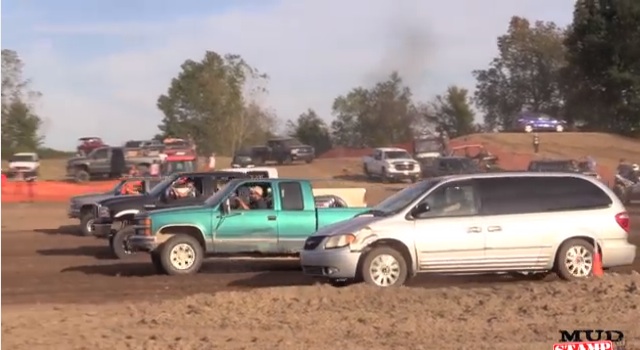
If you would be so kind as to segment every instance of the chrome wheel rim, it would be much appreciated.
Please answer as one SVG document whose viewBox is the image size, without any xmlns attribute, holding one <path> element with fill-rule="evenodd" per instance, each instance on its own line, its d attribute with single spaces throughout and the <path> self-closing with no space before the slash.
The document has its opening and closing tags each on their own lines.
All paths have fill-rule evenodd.
<svg viewBox="0 0 640 350">
<path fill-rule="evenodd" d="M 91 219 L 87 221 L 86 226 L 86 231 L 90 233 L 92 232 L 92 226 L 94 222 L 95 219 Z"/>
<path fill-rule="evenodd" d="M 399 279 L 401 271 L 399 261 L 392 256 L 387 254 L 383 254 L 375 257 L 372 261 L 370 265 L 369 271 L 371 279 L 377 286 L 386 287 L 394 285 Z"/>
<path fill-rule="evenodd" d="M 578 246 L 573 246 L 568 249 L 565 256 L 565 266 L 568 272 L 574 277 L 581 278 L 588 277 L 592 273 L 593 263 L 593 255 L 591 251 L 585 247 L 580 245 L 576 245 Z"/>
<path fill-rule="evenodd" d="M 196 258 L 196 254 L 194 249 L 189 245 L 185 243 L 180 243 L 182 244 L 178 244 L 171 249 L 170 256 L 171 263 L 174 268 L 178 270 L 184 270 L 188 269 L 194 265 Z"/>
</svg>

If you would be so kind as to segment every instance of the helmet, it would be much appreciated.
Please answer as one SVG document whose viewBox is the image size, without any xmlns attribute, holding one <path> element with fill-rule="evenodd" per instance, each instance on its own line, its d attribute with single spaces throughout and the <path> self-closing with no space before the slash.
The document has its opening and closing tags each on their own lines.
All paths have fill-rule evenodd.
<svg viewBox="0 0 640 350">
<path fill-rule="evenodd" d="M 640 171 L 640 166 L 637 164 L 633 164 L 632 166 L 632 170 L 635 171 Z"/>
</svg>

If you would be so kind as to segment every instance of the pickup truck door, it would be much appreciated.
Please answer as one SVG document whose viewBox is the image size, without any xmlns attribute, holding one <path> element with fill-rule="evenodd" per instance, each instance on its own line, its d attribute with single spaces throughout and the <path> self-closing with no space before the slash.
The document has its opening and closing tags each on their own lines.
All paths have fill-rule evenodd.
<svg viewBox="0 0 640 350">
<path fill-rule="evenodd" d="M 315 203 L 311 189 L 309 184 L 302 184 L 296 181 L 285 181 L 278 184 L 278 193 L 274 194 L 274 198 L 278 199 L 280 210 L 278 213 L 278 249 L 280 253 L 292 253 L 301 251 L 305 241 L 308 236 L 315 232 L 317 223 Z"/>
<path fill-rule="evenodd" d="M 220 216 L 217 228 L 215 228 L 214 244 L 216 252 L 238 253 L 259 251 L 265 253 L 272 253 L 277 252 L 278 232 L 278 227 L 277 222 L 278 216 L 277 206 L 274 200 L 269 209 L 252 209 L 248 210 L 236 209 L 231 210 L 228 214 L 224 215 L 218 212 L 213 213 L 213 215 Z M 277 191 L 277 184 L 269 182 L 251 181 L 247 181 L 238 187 L 247 186 L 247 187 L 259 185 L 273 190 L 271 192 Z"/>
<path fill-rule="evenodd" d="M 384 156 L 383 152 L 376 150 L 375 152 L 374 150 L 374 154 L 372 162 L 372 168 L 371 170 L 376 174 L 380 174 L 382 170 L 383 164 L 383 156 Z"/>
<path fill-rule="evenodd" d="M 91 163 L 91 173 L 96 174 L 105 174 L 110 173 L 110 158 L 109 149 L 103 148 L 105 149 L 100 149 L 94 152 L 92 156 Z"/>
</svg>

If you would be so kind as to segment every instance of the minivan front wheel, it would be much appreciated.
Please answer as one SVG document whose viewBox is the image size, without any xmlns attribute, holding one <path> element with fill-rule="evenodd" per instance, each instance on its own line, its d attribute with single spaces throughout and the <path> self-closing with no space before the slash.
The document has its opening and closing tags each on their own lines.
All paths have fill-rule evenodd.
<svg viewBox="0 0 640 350">
<path fill-rule="evenodd" d="M 408 275 L 407 263 L 401 253 L 394 249 L 389 247 L 378 247 L 371 250 L 366 256 L 362 266 L 361 274 L 366 284 L 374 285 L 380 287 L 396 287 L 401 286 L 406 282 Z"/>
<path fill-rule="evenodd" d="M 557 273 L 559 277 L 565 280 L 573 280 L 587 278 L 593 273 L 594 251 L 594 245 L 582 239 L 571 239 L 562 244 L 557 256 L 556 265 Z"/>
</svg>

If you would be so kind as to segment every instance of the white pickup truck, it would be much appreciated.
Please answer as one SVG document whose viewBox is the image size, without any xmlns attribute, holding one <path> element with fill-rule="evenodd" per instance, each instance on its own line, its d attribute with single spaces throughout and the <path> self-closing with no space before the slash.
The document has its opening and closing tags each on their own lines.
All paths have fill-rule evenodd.
<svg viewBox="0 0 640 350">
<path fill-rule="evenodd" d="M 381 178 L 384 183 L 390 180 L 402 180 L 409 179 L 413 182 L 420 180 L 422 175 L 421 169 L 419 163 L 411 157 L 411 156 L 406 150 L 399 148 L 376 148 L 371 156 L 367 156 L 363 158 L 363 171 L 366 176 L 370 178 L 377 177 Z"/>
</svg>

